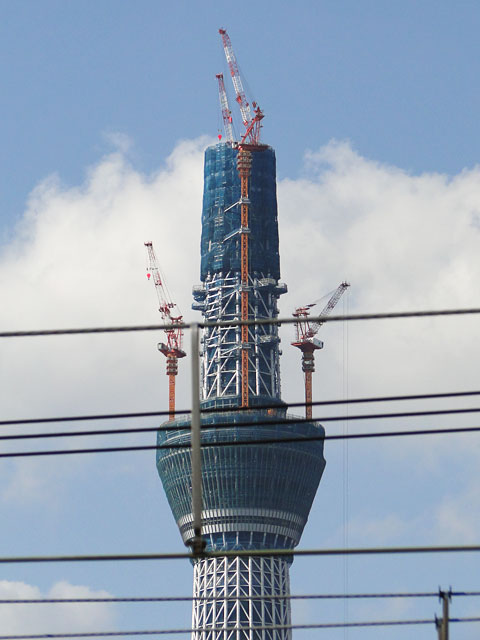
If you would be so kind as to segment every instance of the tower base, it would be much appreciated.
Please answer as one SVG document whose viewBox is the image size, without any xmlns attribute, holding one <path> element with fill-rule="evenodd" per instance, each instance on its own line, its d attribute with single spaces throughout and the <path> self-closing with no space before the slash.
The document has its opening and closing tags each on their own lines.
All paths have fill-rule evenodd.
<svg viewBox="0 0 480 640">
<path fill-rule="evenodd" d="M 192 640 L 291 640 L 291 629 L 274 628 L 290 626 L 291 622 L 290 604 L 289 567 L 291 560 L 277 557 L 244 557 L 239 556 L 200 559 L 194 561 L 194 576 L 192 626 L 193 630 L 202 629 L 192 633 Z"/>
</svg>

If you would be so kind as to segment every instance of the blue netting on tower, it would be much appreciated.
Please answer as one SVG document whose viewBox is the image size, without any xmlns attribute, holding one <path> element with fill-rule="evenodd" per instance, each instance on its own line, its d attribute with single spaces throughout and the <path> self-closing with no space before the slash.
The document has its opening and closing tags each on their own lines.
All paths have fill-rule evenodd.
<svg viewBox="0 0 480 640">
<path fill-rule="evenodd" d="M 240 271 L 240 237 L 233 232 L 240 229 L 240 206 L 236 206 L 225 213 L 225 210 L 240 199 L 240 180 L 237 168 L 238 149 L 227 143 L 221 143 L 207 148 L 205 152 L 204 185 L 201 249 L 201 280 L 205 281 L 208 275 L 223 272 Z M 250 231 L 249 250 L 249 271 L 252 276 L 258 274 L 276 279 L 280 278 L 276 188 L 276 170 L 275 151 L 270 147 L 262 147 L 252 153 L 252 164 L 249 182 L 249 227 Z"/>
<path fill-rule="evenodd" d="M 284 409 L 278 409 L 273 416 L 264 411 L 214 413 L 202 416 L 202 485 L 204 532 L 208 544 L 216 548 L 269 548 L 292 548 L 298 544 L 325 466 L 323 454 L 324 428 L 316 422 L 306 423 L 287 417 Z M 193 534 L 191 523 L 191 461 L 189 420 L 179 420 L 164 425 L 167 429 L 158 431 L 158 445 L 162 447 L 186 445 L 185 449 L 177 448 L 157 450 L 157 467 L 173 513 L 184 539 Z M 266 444 L 245 445 L 239 446 L 238 442 L 262 441 Z M 299 439 L 294 442 L 281 442 L 292 438 Z"/>
</svg>

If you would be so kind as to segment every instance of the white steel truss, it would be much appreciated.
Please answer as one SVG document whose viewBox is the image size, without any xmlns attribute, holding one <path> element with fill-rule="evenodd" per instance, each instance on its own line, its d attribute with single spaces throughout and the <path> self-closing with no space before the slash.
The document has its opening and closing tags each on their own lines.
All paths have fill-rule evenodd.
<svg viewBox="0 0 480 640">
<path fill-rule="evenodd" d="M 270 325 L 256 325 L 249 328 L 249 339 L 247 345 L 242 344 L 240 327 L 210 327 L 204 330 L 202 341 L 202 399 L 206 400 L 239 396 L 241 387 L 241 350 L 246 347 L 249 352 L 249 390 L 252 395 L 280 398 L 279 343 L 277 324 Z M 241 294 L 242 286 L 239 273 L 229 272 L 226 274 L 218 273 L 208 277 L 204 285 L 204 295 L 201 306 L 204 317 L 207 322 L 239 320 L 241 316 Z M 266 278 L 261 274 L 255 274 L 249 278 L 249 319 L 274 319 L 278 315 L 277 299 L 286 289 L 285 285 L 280 284 L 272 278 Z"/>
<path fill-rule="evenodd" d="M 291 625 L 289 571 L 289 565 L 287 559 L 275 557 L 237 557 L 199 559 L 194 561 L 194 573 L 192 625 L 192 640 L 291 640 L 291 629 L 274 627 L 287 627 Z"/>
</svg>

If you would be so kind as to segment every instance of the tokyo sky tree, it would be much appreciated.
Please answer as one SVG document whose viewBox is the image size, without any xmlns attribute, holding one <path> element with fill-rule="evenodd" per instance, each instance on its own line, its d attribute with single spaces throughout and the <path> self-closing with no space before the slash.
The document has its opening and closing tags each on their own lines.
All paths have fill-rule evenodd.
<svg viewBox="0 0 480 640">
<path fill-rule="evenodd" d="M 277 213 L 275 150 L 258 142 L 259 127 L 252 126 L 239 143 L 230 140 L 208 147 L 205 153 L 201 249 L 201 285 L 194 288 L 194 307 L 210 325 L 202 331 L 201 353 L 202 534 L 207 555 L 193 559 L 193 591 L 192 640 L 291 640 L 289 569 L 293 557 L 265 555 L 208 557 L 208 551 L 264 550 L 293 549 L 299 542 L 325 466 L 323 454 L 323 428 L 316 422 L 305 422 L 288 414 L 280 395 L 279 341 L 277 323 L 241 324 L 242 320 L 276 320 L 278 313 L 277 300 L 287 287 L 279 281 L 280 271 Z M 190 545 L 194 539 L 190 448 L 157 449 L 157 468 L 184 544 Z M 163 425 L 157 436 L 159 446 L 190 444 L 190 419 L 178 418 Z M 257 106 L 250 124 L 264 116 Z M 216 326 L 217 321 L 237 321 L 239 325 Z"/>
</svg>

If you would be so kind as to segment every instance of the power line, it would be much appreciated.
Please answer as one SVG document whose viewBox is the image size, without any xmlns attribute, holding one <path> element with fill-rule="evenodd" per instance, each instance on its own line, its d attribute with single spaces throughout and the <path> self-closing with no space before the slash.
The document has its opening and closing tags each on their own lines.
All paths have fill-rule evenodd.
<svg viewBox="0 0 480 640">
<path fill-rule="evenodd" d="M 140 332 L 149 331 L 163 331 L 167 329 L 175 329 L 179 328 L 190 329 L 195 326 L 199 328 L 222 327 L 255 326 L 277 324 L 296 324 L 299 320 L 293 317 L 283 318 L 276 318 L 263 318 L 248 320 L 240 320 L 176 324 L 177 323 L 165 324 L 117 326 L 68 329 L 27 330 L 21 331 L 6 331 L 0 332 L 0 338 L 27 337 L 113 333 Z M 479 314 L 480 308 L 467 308 L 463 309 L 434 310 L 403 312 L 394 312 L 380 313 L 320 316 L 312 316 L 308 318 L 311 323 L 319 322 L 323 323 L 332 322 L 393 319 L 452 316 Z"/>
<path fill-rule="evenodd" d="M 436 620 L 431 618 L 415 619 L 395 620 L 322 623 L 279 625 L 246 626 L 240 625 L 220 627 L 148 630 L 114 631 L 35 634 L 13 635 L 0 635 L 0 640 L 40 640 L 52 638 L 104 637 L 123 636 L 158 635 L 200 633 L 205 631 L 212 632 L 225 632 L 238 631 L 243 632 L 252 631 L 297 630 L 367 627 L 408 626 L 436 624 Z M 462 618 L 449 618 L 450 623 L 467 623 L 480 622 L 480 617 L 464 617 Z"/>
<path fill-rule="evenodd" d="M 363 439 L 436 435 L 442 435 L 480 432 L 480 426 L 472 427 L 451 427 L 438 429 L 423 429 L 380 432 L 369 432 L 354 434 L 350 433 L 345 434 L 298 437 L 267 438 L 246 440 L 201 442 L 201 447 L 225 447 L 273 444 L 304 443 L 319 441 L 358 440 Z M 173 443 L 164 445 L 145 445 L 115 446 L 79 449 L 65 449 L 18 451 L 0 453 L 0 458 L 37 457 L 64 455 L 76 455 L 110 453 L 133 452 L 160 450 L 191 449 L 190 443 L 183 444 Z M 260 423 L 251 423 L 250 426 L 257 427 Z M 274 425 L 277 423 L 265 423 Z"/>
<path fill-rule="evenodd" d="M 456 545 L 434 546 L 424 546 L 374 547 L 348 548 L 314 549 L 273 549 L 251 550 L 211 551 L 194 554 L 185 552 L 179 553 L 116 554 L 81 555 L 25 556 L 0 556 L 0 564 L 53 563 L 82 562 L 143 561 L 165 560 L 217 558 L 232 557 L 299 557 L 322 556 L 355 555 L 417 554 L 426 553 L 475 553 L 480 551 L 480 545 Z"/>
<path fill-rule="evenodd" d="M 227 596 L 211 596 L 205 597 L 183 596 L 149 596 L 137 597 L 124 597 L 56 598 L 18 599 L 0 599 L 0 604 L 53 604 L 76 603 L 128 603 L 173 602 L 190 602 L 221 601 L 225 600 Z M 440 592 L 412 592 L 378 593 L 318 594 L 300 594 L 280 595 L 276 594 L 241 596 L 228 596 L 228 600 L 236 601 L 259 600 L 317 600 L 348 599 L 378 599 L 433 598 L 438 598 Z M 465 596 L 474 597 L 480 596 L 480 591 L 453 591 L 448 593 L 453 597 Z"/>
<path fill-rule="evenodd" d="M 166 424 L 152 427 L 134 427 L 111 429 L 101 429 L 76 431 L 48 432 L 0 435 L 0 440 L 13 440 L 73 437 L 79 437 L 105 435 L 118 435 L 136 433 L 142 433 L 174 430 L 174 426 Z M 321 416 L 313 420 L 316 422 L 334 422 L 347 420 L 369 420 L 414 417 L 422 417 L 438 415 L 466 414 L 480 412 L 480 406 L 475 408 L 432 410 L 409 412 L 403 412 L 376 414 L 363 414 L 343 416 Z M 300 422 L 312 423 L 312 419 L 275 419 L 275 421 L 250 421 L 230 423 L 218 423 L 201 425 L 201 430 L 230 429 L 244 427 L 276 425 L 294 425 Z"/>
<path fill-rule="evenodd" d="M 6 420 L 0 420 L 0 426 L 12 426 L 43 423 L 70 422 L 79 421 L 95 421 L 115 419 L 126 419 L 155 417 L 169 415 L 169 411 L 132 412 L 126 413 L 92 414 L 42 418 L 33 418 Z M 391 396 L 365 397 L 349 399 L 341 399 L 311 402 L 312 406 L 346 405 L 362 403 L 374 403 L 451 398 L 458 397 L 475 396 L 480 395 L 480 390 L 451 392 Z M 284 403 L 279 407 L 279 403 L 271 404 L 262 404 L 249 409 L 238 407 L 228 407 L 228 413 L 247 413 L 253 411 L 283 408 L 301 408 L 305 407 L 305 402 L 296 402 L 294 403 Z M 220 413 L 226 413 L 226 408 L 216 408 L 201 409 L 200 414 L 205 415 Z M 176 410 L 178 416 L 190 413 L 190 409 Z"/>
</svg>

